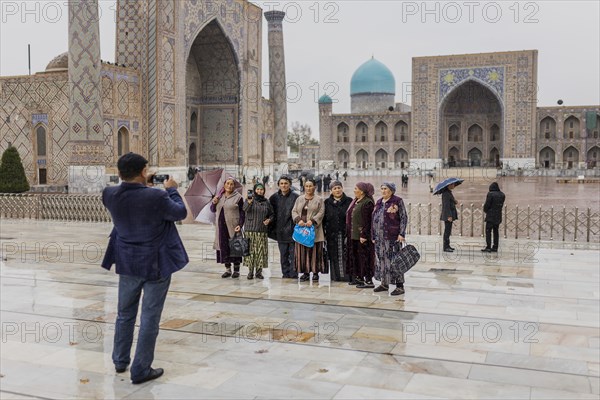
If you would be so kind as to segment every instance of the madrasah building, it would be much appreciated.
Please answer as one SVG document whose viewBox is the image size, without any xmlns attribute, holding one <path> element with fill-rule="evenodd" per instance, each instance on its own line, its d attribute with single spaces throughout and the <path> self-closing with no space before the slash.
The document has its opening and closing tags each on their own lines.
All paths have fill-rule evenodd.
<svg viewBox="0 0 600 400">
<path fill-rule="evenodd" d="M 379 170 L 384 174 L 393 174 L 405 169 L 433 170 L 442 167 L 483 167 L 537 169 L 546 171 L 568 169 L 598 169 L 600 165 L 600 106 L 570 106 L 538 107 L 536 98 L 538 55 L 537 50 L 425 57 L 414 57 L 412 63 L 411 106 L 395 102 L 396 86 L 394 75 L 384 64 L 373 58 L 361 65 L 351 77 L 351 110 L 350 114 L 333 114 L 333 100 L 327 95 L 320 96 L 319 102 L 320 164 L 335 169 L 366 173 Z"/>
<path fill-rule="evenodd" d="M 184 182 L 189 167 L 224 168 L 233 175 L 280 174 L 287 169 L 287 107 L 283 27 L 284 11 L 264 11 L 247 0 L 117 0 L 115 63 L 102 62 L 100 55 L 98 0 L 75 0 L 68 2 L 68 51 L 51 60 L 44 71 L 28 76 L 0 77 L 0 153 L 12 145 L 19 151 L 30 186 L 39 191 L 66 191 L 73 193 L 98 193 L 111 181 L 117 181 L 116 162 L 121 155 L 131 151 L 145 155 L 151 166 Z M 262 98 L 263 18 L 268 22 L 269 99 Z"/>
</svg>

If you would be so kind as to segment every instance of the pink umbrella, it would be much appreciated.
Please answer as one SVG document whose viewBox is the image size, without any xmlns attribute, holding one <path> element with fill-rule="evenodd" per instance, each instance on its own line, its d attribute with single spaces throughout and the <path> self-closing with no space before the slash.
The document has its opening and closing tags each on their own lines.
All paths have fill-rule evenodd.
<svg viewBox="0 0 600 400">
<path fill-rule="evenodd" d="M 215 224 L 215 213 L 210 211 L 210 206 L 214 195 L 221 196 L 224 190 L 223 188 L 224 182 L 232 176 L 224 171 L 224 169 L 216 169 L 214 170 L 198 172 L 195 177 L 184 196 L 189 206 L 196 221 L 209 224 Z M 236 180 L 234 189 L 243 195 L 243 185 Z"/>
</svg>

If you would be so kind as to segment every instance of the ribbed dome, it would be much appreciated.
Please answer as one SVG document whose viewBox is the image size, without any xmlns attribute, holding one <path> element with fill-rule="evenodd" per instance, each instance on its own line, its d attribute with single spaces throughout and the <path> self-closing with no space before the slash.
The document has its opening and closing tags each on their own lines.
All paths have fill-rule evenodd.
<svg viewBox="0 0 600 400">
<path fill-rule="evenodd" d="M 360 66 L 354 73 L 351 80 L 351 95 L 358 94 L 395 94 L 395 79 L 392 73 L 384 64 L 373 58 Z"/>
<path fill-rule="evenodd" d="M 333 102 L 331 98 L 331 97 L 326 94 L 325 94 L 321 96 L 318 101 L 319 104 L 332 104 Z"/>
<path fill-rule="evenodd" d="M 68 70 L 68 52 L 63 52 L 65 53 L 60 54 L 50 61 L 47 66 L 45 71 L 47 72 L 56 71 L 61 71 Z"/>
</svg>

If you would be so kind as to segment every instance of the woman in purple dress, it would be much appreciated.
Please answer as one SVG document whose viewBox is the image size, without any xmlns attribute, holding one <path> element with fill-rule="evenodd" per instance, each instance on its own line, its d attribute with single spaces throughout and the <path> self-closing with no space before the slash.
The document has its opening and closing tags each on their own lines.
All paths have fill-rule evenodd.
<svg viewBox="0 0 600 400">
<path fill-rule="evenodd" d="M 239 278 L 240 265 L 242 261 L 242 257 L 229 257 L 229 241 L 236 233 L 241 232 L 241 229 L 244 224 L 245 214 L 243 210 L 243 206 L 244 202 L 242 196 L 234 190 L 235 186 L 235 182 L 234 178 L 228 178 L 224 184 L 224 190 L 222 194 L 214 197 L 211 206 L 211 211 L 216 212 L 216 231 L 214 247 L 217 253 L 217 262 L 225 265 L 226 271 L 222 274 L 222 278 L 226 278 L 230 277 L 235 278 Z M 232 273 L 231 267 L 232 263 L 234 268 Z"/>
<path fill-rule="evenodd" d="M 373 292 L 387 292 L 390 284 L 395 284 L 396 288 L 391 293 L 392 296 L 404 294 L 404 274 L 395 272 L 392 263 L 394 258 L 400 250 L 402 244 L 405 240 L 405 234 L 407 223 L 407 213 L 402 199 L 395 195 L 396 189 L 396 184 L 389 182 L 384 182 L 381 187 L 382 198 L 377 201 L 373 214 L 373 225 L 372 230 L 376 256 L 375 279 L 380 280 L 381 284 Z"/>
</svg>

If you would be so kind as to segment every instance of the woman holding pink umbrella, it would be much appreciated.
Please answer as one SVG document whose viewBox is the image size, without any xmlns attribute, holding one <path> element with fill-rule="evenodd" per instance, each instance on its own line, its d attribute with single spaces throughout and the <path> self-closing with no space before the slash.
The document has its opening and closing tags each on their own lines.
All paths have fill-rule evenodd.
<svg viewBox="0 0 600 400">
<path fill-rule="evenodd" d="M 230 277 L 235 278 L 239 278 L 240 265 L 242 261 L 242 257 L 229 257 L 229 241 L 236 233 L 240 232 L 245 220 L 245 214 L 243 208 L 244 201 L 240 193 L 234 190 L 236 183 L 235 179 L 230 177 L 225 181 L 222 193 L 213 198 L 211 206 L 211 211 L 216 213 L 216 230 L 214 247 L 217 252 L 217 262 L 225 265 L 226 271 L 222 274 L 222 278 L 226 278 Z M 233 263 L 233 274 L 231 269 Z"/>
</svg>

